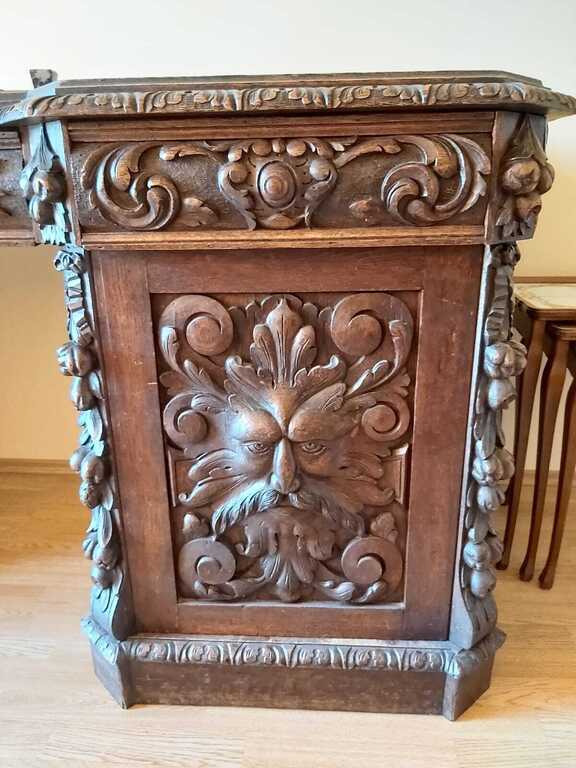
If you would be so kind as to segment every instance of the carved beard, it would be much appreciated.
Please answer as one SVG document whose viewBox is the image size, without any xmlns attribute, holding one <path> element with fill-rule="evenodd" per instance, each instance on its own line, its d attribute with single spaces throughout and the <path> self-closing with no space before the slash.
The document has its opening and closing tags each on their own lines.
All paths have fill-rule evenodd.
<svg viewBox="0 0 576 768">
<path fill-rule="evenodd" d="M 245 520 L 252 515 L 262 514 L 279 507 L 302 511 L 319 515 L 323 518 L 324 526 L 329 530 L 336 531 L 343 528 L 349 532 L 348 538 L 364 533 L 365 527 L 364 521 L 360 514 L 363 505 L 344 495 L 335 493 L 334 488 L 327 486 L 322 493 L 324 483 L 303 482 L 303 487 L 297 491 L 287 494 L 283 494 L 269 487 L 262 487 L 261 480 L 250 484 L 239 493 L 233 495 L 215 509 L 211 519 L 211 524 L 214 534 L 219 535 L 232 526 Z"/>
<path fill-rule="evenodd" d="M 194 487 L 190 493 L 181 495 L 180 499 L 185 505 L 196 508 L 212 506 L 211 524 L 213 533 L 217 536 L 249 517 L 281 505 L 321 515 L 330 528 L 341 528 L 355 535 L 362 535 L 365 526 L 361 513 L 365 506 L 384 506 L 392 500 L 393 490 L 379 485 L 383 472 L 380 458 L 375 454 L 353 449 L 350 430 L 339 438 L 331 441 L 311 440 L 304 442 L 292 442 L 283 436 L 274 443 L 252 440 L 237 441 L 237 447 L 217 450 L 200 456 L 190 470 L 189 475 Z M 269 414 L 252 414 L 251 424 L 258 423 L 260 415 L 269 419 Z M 255 431 L 248 436 L 254 439 Z"/>
</svg>

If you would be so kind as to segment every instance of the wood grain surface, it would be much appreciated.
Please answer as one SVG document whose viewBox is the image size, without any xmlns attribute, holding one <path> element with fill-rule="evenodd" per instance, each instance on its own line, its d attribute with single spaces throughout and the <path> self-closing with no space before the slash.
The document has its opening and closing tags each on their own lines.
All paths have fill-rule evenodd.
<svg viewBox="0 0 576 768">
<path fill-rule="evenodd" d="M 528 498 L 523 499 L 511 570 L 500 575 L 498 590 L 501 624 L 508 634 L 508 641 L 498 654 L 491 688 L 456 724 L 436 717 L 304 711 L 146 706 L 122 712 L 93 676 L 89 649 L 78 623 L 87 608 L 88 566 L 81 557 L 79 545 L 87 518 L 76 496 L 76 478 L 63 476 L 0 474 L 0 765 L 4 768 L 44 768 L 49 766 L 145 768 L 380 768 L 463 768 L 475 762 L 492 768 L 537 766 L 573 768 L 576 749 L 576 616 L 572 575 L 576 561 L 576 527 L 572 524 L 575 502 L 569 511 L 565 547 L 553 591 L 545 592 L 518 580 L 516 573 L 527 535 Z M 553 494 L 547 498 L 543 535 L 549 537 L 553 505 Z"/>
</svg>

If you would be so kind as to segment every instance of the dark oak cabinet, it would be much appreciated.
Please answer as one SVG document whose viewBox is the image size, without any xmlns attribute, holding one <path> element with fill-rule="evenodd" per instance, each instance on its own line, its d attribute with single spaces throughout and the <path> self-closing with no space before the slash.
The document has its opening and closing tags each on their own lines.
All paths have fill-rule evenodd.
<svg viewBox="0 0 576 768">
<path fill-rule="evenodd" d="M 454 719 L 488 687 L 495 652 L 502 642 L 493 594 L 500 543 L 489 518 L 502 500 L 514 464 L 504 445 L 501 412 L 515 396 L 514 378 L 524 367 L 526 350 L 511 335 L 511 279 L 518 256 L 516 240 L 532 236 L 543 195 L 551 186 L 554 173 L 544 154 L 546 119 L 574 113 L 576 102 L 530 79 L 498 72 L 435 73 L 128 81 L 56 81 L 52 73 L 35 71 L 35 91 L 0 97 L 0 182 L 3 188 L 0 242 L 59 244 L 55 265 L 64 277 L 69 337 L 57 354 L 79 416 L 80 440 L 70 464 L 80 474 L 80 498 L 92 514 L 83 548 L 92 565 L 91 610 L 84 622 L 97 674 L 119 703 L 184 703 L 442 713 Z"/>
</svg>

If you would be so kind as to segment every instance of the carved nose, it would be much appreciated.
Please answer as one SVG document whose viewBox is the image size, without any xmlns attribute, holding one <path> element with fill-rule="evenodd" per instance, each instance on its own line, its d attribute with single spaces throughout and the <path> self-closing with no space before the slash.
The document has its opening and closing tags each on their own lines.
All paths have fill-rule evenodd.
<svg viewBox="0 0 576 768">
<path fill-rule="evenodd" d="M 273 488 L 281 493 L 286 494 L 296 491 L 299 487 L 299 483 L 296 477 L 296 465 L 291 445 L 288 439 L 283 438 L 276 447 L 274 455 L 273 467 L 273 471 L 271 479 L 271 484 Z"/>
</svg>

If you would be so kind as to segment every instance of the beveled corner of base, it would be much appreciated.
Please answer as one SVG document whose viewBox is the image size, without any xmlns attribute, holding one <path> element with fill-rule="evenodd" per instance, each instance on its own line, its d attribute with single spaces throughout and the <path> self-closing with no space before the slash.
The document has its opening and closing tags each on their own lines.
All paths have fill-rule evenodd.
<svg viewBox="0 0 576 768">
<path fill-rule="evenodd" d="M 492 632 L 470 649 L 465 649 L 458 652 L 453 658 L 447 673 L 444 692 L 443 713 L 448 720 L 455 720 L 465 711 L 489 688 L 494 660 L 496 652 L 504 643 L 506 636 L 504 632 L 498 628 L 494 628 Z"/>
<path fill-rule="evenodd" d="M 94 669 L 97 677 L 115 700 L 123 708 L 128 708 L 135 703 L 132 692 L 129 660 L 125 656 L 121 642 L 115 639 L 110 635 L 91 617 L 87 617 L 82 620 L 81 625 L 90 642 Z"/>
</svg>

